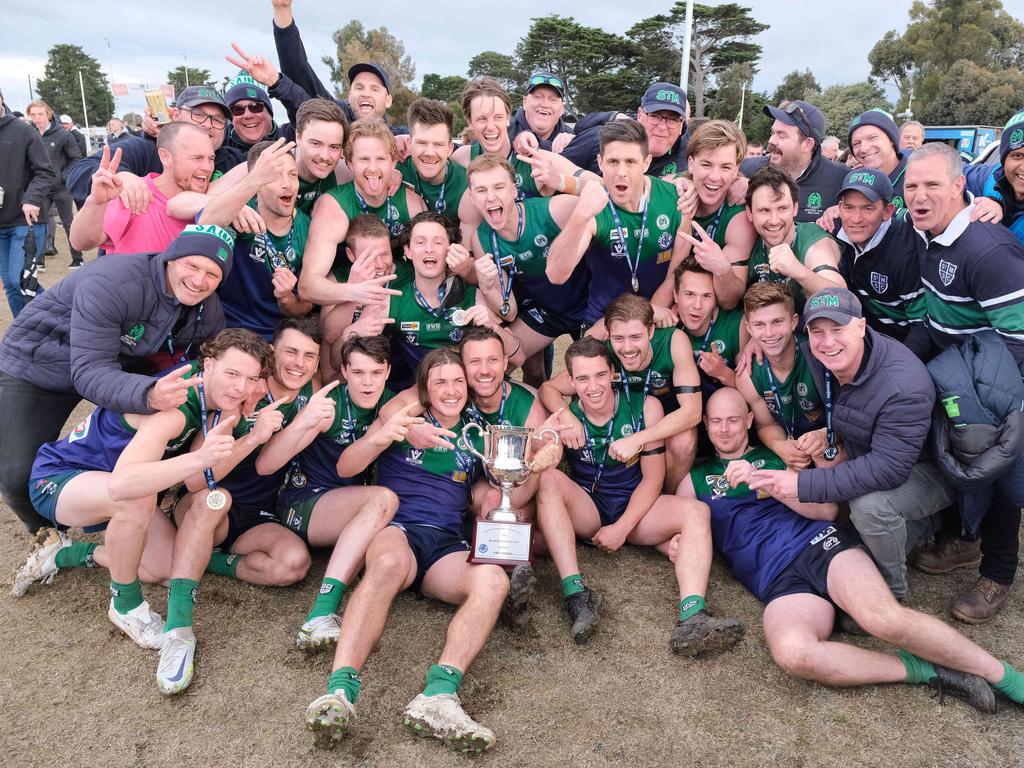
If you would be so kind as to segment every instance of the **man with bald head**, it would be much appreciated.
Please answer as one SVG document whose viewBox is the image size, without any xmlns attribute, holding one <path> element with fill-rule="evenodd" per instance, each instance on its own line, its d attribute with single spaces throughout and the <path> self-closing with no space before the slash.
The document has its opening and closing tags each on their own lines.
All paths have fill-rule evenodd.
<svg viewBox="0 0 1024 768">
<path fill-rule="evenodd" d="M 678 494 L 705 502 L 711 509 L 713 542 L 730 563 L 738 579 L 766 606 L 763 617 L 765 639 L 777 665 L 794 676 L 837 687 L 893 682 L 916 684 L 942 683 L 946 691 L 961 694 L 980 712 L 995 712 L 995 698 L 990 684 L 1015 701 L 1024 701 L 1024 677 L 937 619 L 904 607 L 896 600 L 854 532 L 836 524 L 837 504 L 809 504 L 792 497 L 777 498 L 766 472 L 784 468 L 784 462 L 765 447 L 751 447 L 747 436 L 753 417 L 739 392 L 724 387 L 709 398 L 704 419 L 716 456 L 692 469 L 679 488 Z M 837 608 L 847 612 L 874 636 L 903 646 L 894 655 L 829 641 Z"/>
</svg>

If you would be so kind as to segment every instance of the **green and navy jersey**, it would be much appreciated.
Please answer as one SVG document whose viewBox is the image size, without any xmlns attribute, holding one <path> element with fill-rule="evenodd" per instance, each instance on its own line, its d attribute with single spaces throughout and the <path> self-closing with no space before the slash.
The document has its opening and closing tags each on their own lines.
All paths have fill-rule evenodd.
<svg viewBox="0 0 1024 768">
<path fill-rule="evenodd" d="M 806 546 L 815 543 L 834 529 L 829 522 L 804 518 L 763 491 L 751 491 L 745 483 L 732 488 L 724 476 L 729 461 L 716 457 L 691 468 L 690 475 L 697 499 L 709 505 L 714 545 L 729 561 L 738 580 L 760 600 L 764 600 L 773 582 L 786 567 L 790 565 Z M 757 446 L 739 458 L 750 462 L 756 469 L 785 470 L 786 464 L 767 448 Z"/>
<path fill-rule="evenodd" d="M 1004 226 L 979 222 L 969 222 L 969 207 L 959 214 L 948 226 L 945 232 L 920 246 L 920 267 L 928 324 L 933 340 L 942 348 L 959 343 L 968 335 L 992 328 L 1001 336 L 1020 367 L 1024 370 L 1024 247 Z"/>
<path fill-rule="evenodd" d="M 394 518 L 394 523 L 433 526 L 461 535 L 463 516 L 469 504 L 472 485 L 481 472 L 480 463 L 474 455 L 460 446 L 461 438 L 455 440 L 456 450 L 437 448 L 419 449 L 404 441 L 392 444 L 377 460 L 377 482 L 393 491 L 399 498 L 399 507 Z M 460 436 L 465 425 L 472 419 L 465 413 L 458 423 L 450 429 Z M 483 448 L 482 438 L 474 431 L 469 434 L 474 446 L 480 452 Z"/>
<path fill-rule="evenodd" d="M 532 176 L 532 167 L 527 163 L 519 159 L 513 151 L 508 158 L 514 172 L 515 182 L 518 192 L 518 199 L 522 200 L 541 196 L 540 192 Z M 470 162 L 485 153 L 478 142 L 473 142 L 470 146 Z"/>
<path fill-rule="evenodd" d="M 624 392 L 615 391 L 615 408 L 611 420 L 602 424 L 595 424 L 586 417 L 578 397 L 574 397 L 569 410 L 583 424 L 586 442 L 583 448 L 575 449 L 565 448 L 565 457 L 569 467 L 571 479 L 589 492 L 600 493 L 607 497 L 629 498 L 642 478 L 639 453 L 623 464 L 608 454 L 610 443 L 644 429 L 644 397 L 627 397 Z"/>
<path fill-rule="evenodd" d="M 886 228 L 879 238 L 878 232 L 861 253 L 851 242 L 843 229 L 838 234 L 841 250 L 840 271 L 850 289 L 856 293 L 861 302 L 868 324 L 875 330 L 903 342 L 913 327 L 923 328 L 925 321 L 925 303 L 917 251 L 920 241 L 910 222 L 894 218 L 881 226 Z"/>
<path fill-rule="evenodd" d="M 371 206 L 367 203 L 365 211 L 359 203 L 354 182 L 349 182 L 325 192 L 335 200 L 347 216 L 350 221 L 364 213 L 369 213 L 377 217 L 387 225 L 392 238 L 397 238 L 402 235 L 411 218 L 408 205 L 408 188 L 404 186 L 400 187 L 394 195 L 389 195 L 383 204 L 377 207 Z"/>
<path fill-rule="evenodd" d="M 746 207 L 742 204 L 730 205 L 725 201 L 717 210 L 705 216 L 694 217 L 694 222 L 711 235 L 714 242 L 724 249 L 726 243 L 726 234 L 729 224 L 735 216 L 744 212 Z"/>
<path fill-rule="evenodd" d="M 529 198 L 523 202 L 524 225 L 522 235 L 515 241 L 504 240 L 486 221 L 478 226 L 477 234 L 484 253 L 491 253 L 497 240 L 498 258 L 502 268 L 512 273 L 512 291 L 520 306 L 532 302 L 541 308 L 564 317 L 582 320 L 586 310 L 589 286 L 589 275 L 583 259 L 579 262 L 567 281 L 560 285 L 552 284 L 546 274 L 547 258 L 550 245 L 561 231 L 550 213 L 550 197 Z"/>
<path fill-rule="evenodd" d="M 912 150 L 902 150 L 898 152 L 899 160 L 896 167 L 888 176 L 893 187 L 894 193 L 891 203 L 896 210 L 896 218 L 904 219 L 907 213 L 904 195 L 904 178 L 908 159 Z"/>
<path fill-rule="evenodd" d="M 136 429 L 130 425 L 123 414 L 99 407 L 76 425 L 68 435 L 61 440 L 43 444 L 40 448 L 32 467 L 30 477 L 45 477 L 74 470 L 84 470 L 112 472 L 122 452 L 136 434 Z M 202 427 L 198 391 L 194 387 L 188 390 L 186 401 L 175 409 L 183 414 L 185 422 L 181 432 L 167 443 L 164 456 L 187 450 L 191 438 Z M 192 378 L 199 370 L 199 362 L 192 362 L 192 371 L 184 378 Z"/>
<path fill-rule="evenodd" d="M 781 414 L 768 377 L 768 357 L 760 364 L 754 359 L 751 364 L 750 377 L 754 388 L 763 398 L 774 419 L 793 438 L 825 426 L 824 405 L 809 364 L 805 356 L 809 348 L 805 337 L 797 335 L 794 368 L 783 382 L 773 370 L 778 397 L 781 402 Z"/>
<path fill-rule="evenodd" d="M 485 425 L 525 427 L 536 398 L 533 392 L 518 383 L 506 380 L 502 383 L 503 393 L 498 409 L 490 413 L 482 411 L 476 403 L 471 402 L 467 410 L 475 420 L 482 421 Z"/>
<path fill-rule="evenodd" d="M 296 201 L 296 208 L 307 216 L 311 216 L 314 205 L 320 196 L 339 186 L 335 173 L 332 171 L 326 178 L 308 182 L 299 177 L 299 188 Z"/>
<path fill-rule="evenodd" d="M 334 420 L 328 429 L 315 437 L 311 444 L 295 457 L 292 474 L 292 485 L 295 486 L 295 478 L 301 476 L 303 486 L 326 488 L 334 488 L 367 483 L 370 469 L 354 477 L 343 478 L 338 475 L 337 464 L 344 450 L 353 443 L 365 435 L 369 427 L 377 417 L 381 407 L 395 396 L 390 390 L 384 390 L 374 408 L 362 408 L 352 401 L 347 384 L 330 391 L 328 395 L 334 406 Z"/>
<path fill-rule="evenodd" d="M 671 346 L 675 328 L 656 328 L 650 342 L 652 355 L 650 363 L 643 369 L 638 371 L 627 371 L 612 349 L 610 342 L 605 342 L 614 360 L 613 386 L 621 389 L 624 379 L 635 400 L 642 401 L 646 395 L 654 396 L 660 401 L 666 414 L 678 409 L 679 405 L 674 389 L 673 377 L 674 365 Z"/>
<path fill-rule="evenodd" d="M 768 250 L 762 238 L 758 237 L 752 250 L 748 264 L 748 287 L 757 282 L 775 282 L 789 285 L 795 301 L 797 312 L 801 312 L 806 299 L 802 288 L 799 283 L 778 273 L 770 271 Z M 804 265 L 807 253 L 812 246 L 819 241 L 831 237 L 828 233 L 816 224 L 805 222 L 795 222 L 795 238 L 790 247 L 800 263 Z"/>
<path fill-rule="evenodd" d="M 237 464 L 218 484 L 230 492 L 234 503 L 267 510 L 275 510 L 277 503 L 277 495 L 285 478 L 286 468 L 282 468 L 276 472 L 268 475 L 258 475 L 255 464 L 263 446 L 258 446 Z M 288 426 L 308 402 L 313 393 L 312 382 L 307 382 L 298 392 L 292 401 L 281 405 L 278 409 L 283 414 L 282 429 Z M 259 401 L 252 416 L 247 416 L 240 419 L 233 429 L 234 438 L 239 439 L 245 436 L 255 427 L 258 413 L 274 401 L 269 394 Z"/>
<path fill-rule="evenodd" d="M 606 308 L 615 298 L 624 293 L 634 293 L 651 298 L 667 277 L 681 215 L 676 208 L 678 195 L 674 185 L 661 179 L 649 177 L 650 195 L 641 211 L 631 212 L 615 207 L 623 230 L 616 226 L 609 202 L 595 218 L 596 232 L 584 258 L 592 278 L 586 320 L 595 322 L 602 317 Z M 630 262 L 636 267 L 638 243 L 640 249 L 639 264 L 636 268 L 638 291 L 632 291 Z M 646 211 L 646 222 L 642 239 L 640 229 Z M 621 232 L 625 233 L 625 242 L 622 241 Z"/>
<path fill-rule="evenodd" d="M 274 270 L 280 267 L 289 268 L 298 278 L 310 225 L 310 218 L 300 210 L 296 210 L 291 231 L 286 235 L 240 233 L 235 238 L 232 269 L 217 289 L 228 327 L 249 328 L 269 342 L 277 324 L 284 316 L 275 297 L 272 279 Z"/>
<path fill-rule="evenodd" d="M 421 179 L 410 156 L 397 164 L 404 183 L 424 200 L 427 210 L 436 212 L 447 217 L 455 224 L 459 223 L 459 209 L 462 198 L 468 187 L 467 171 L 461 164 L 448 160 L 445 178 L 441 184 L 431 184 Z"/>
<path fill-rule="evenodd" d="M 421 361 L 430 350 L 460 344 L 463 332 L 462 327 L 451 322 L 454 312 L 458 309 L 466 310 L 476 303 L 476 286 L 468 285 L 459 301 L 443 310 L 424 307 L 416 293 L 414 280 L 402 288 L 402 296 L 391 296 L 389 315 L 394 321 L 391 327 L 393 343 L 393 368 L 391 385 L 396 389 L 405 389 L 395 377 L 394 362 L 396 355 L 409 371 L 415 371 Z"/>
<path fill-rule="evenodd" d="M 740 349 L 740 331 L 744 315 L 743 309 L 739 308 L 727 310 L 718 307 L 708 330 L 699 334 L 691 333 L 681 322 L 677 327 L 687 335 L 694 355 L 695 363 L 699 363 L 701 351 L 716 350 L 729 368 L 735 368 Z M 705 399 L 724 385 L 719 381 L 705 373 L 698 365 L 698 372 L 700 376 L 702 393 Z"/>
</svg>

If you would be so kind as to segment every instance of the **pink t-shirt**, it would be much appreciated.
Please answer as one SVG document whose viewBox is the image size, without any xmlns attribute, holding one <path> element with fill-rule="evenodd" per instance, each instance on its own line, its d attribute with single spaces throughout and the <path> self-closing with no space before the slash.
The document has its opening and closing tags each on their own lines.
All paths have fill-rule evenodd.
<svg viewBox="0 0 1024 768">
<path fill-rule="evenodd" d="M 155 181 L 159 174 L 151 173 L 143 179 L 153 196 L 146 214 L 134 215 L 123 204 L 119 197 L 108 204 L 104 214 L 103 229 L 109 240 L 101 246 L 107 253 L 135 253 L 158 252 L 165 250 L 190 222 L 169 216 L 166 210 L 167 198 L 156 186 Z"/>
</svg>

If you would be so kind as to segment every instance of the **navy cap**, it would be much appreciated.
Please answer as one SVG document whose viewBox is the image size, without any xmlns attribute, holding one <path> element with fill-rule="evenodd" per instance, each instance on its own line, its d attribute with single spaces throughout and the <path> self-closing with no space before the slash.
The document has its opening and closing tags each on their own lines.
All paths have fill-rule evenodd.
<svg viewBox="0 0 1024 768">
<path fill-rule="evenodd" d="M 817 145 L 826 137 L 826 126 L 825 119 L 820 109 L 805 101 L 797 100 L 785 100 L 776 107 L 769 105 L 763 107 L 764 114 L 774 119 L 798 128 L 806 136 L 814 139 Z"/>
<path fill-rule="evenodd" d="M 815 319 L 826 318 L 840 325 L 846 325 L 853 319 L 863 317 L 861 303 L 853 293 L 847 289 L 839 287 L 829 287 L 819 291 L 809 298 L 804 306 L 803 319 L 805 326 Z"/>
<path fill-rule="evenodd" d="M 848 144 L 852 149 L 852 139 L 854 131 L 863 126 L 870 125 L 878 128 L 884 132 L 892 143 L 895 151 L 899 152 L 899 130 L 893 118 L 888 112 L 878 108 L 862 112 L 851 120 L 848 130 Z"/>
<path fill-rule="evenodd" d="M 233 259 L 234 236 L 228 231 L 215 225 L 199 225 L 193 224 L 186 227 L 170 244 L 163 254 L 163 261 L 166 262 L 190 256 L 204 256 L 215 262 L 222 272 L 222 280 L 226 278 L 231 271 Z"/>
<path fill-rule="evenodd" d="M 1024 109 L 1010 118 L 1004 128 L 1000 141 L 999 153 L 1000 163 L 1005 163 L 1006 156 L 1011 152 L 1019 149 L 1024 148 Z"/>
<path fill-rule="evenodd" d="M 659 111 L 673 111 L 685 117 L 687 105 L 687 92 L 675 84 L 664 82 L 656 82 L 645 91 L 640 106 L 648 114 Z"/>
<path fill-rule="evenodd" d="M 357 63 L 348 69 L 348 77 L 351 85 L 357 75 L 364 72 L 368 72 L 374 75 L 380 79 L 388 93 L 391 93 L 390 78 L 382 67 L 376 64 L 370 63 Z"/>
<path fill-rule="evenodd" d="M 552 73 L 545 71 L 535 71 L 530 76 L 526 93 L 528 94 L 538 87 L 545 86 L 552 88 L 558 93 L 559 97 L 564 98 L 564 82 L 562 78 Z"/>
<path fill-rule="evenodd" d="M 227 119 L 230 119 L 230 112 L 220 92 L 212 86 L 203 85 L 201 86 L 190 86 L 182 90 L 175 102 L 175 108 L 189 108 L 205 104 L 212 104 L 218 106 L 224 113 Z"/>
<path fill-rule="evenodd" d="M 844 179 L 843 183 L 836 196 L 837 203 L 846 191 L 858 191 L 873 202 L 881 200 L 888 204 L 894 196 L 894 190 L 890 180 L 884 172 L 877 169 L 864 167 L 848 172 Z"/>
<path fill-rule="evenodd" d="M 268 92 L 265 86 L 255 80 L 243 70 L 238 73 L 228 84 L 224 99 L 228 107 L 232 106 L 239 101 L 243 100 L 260 101 L 271 111 L 272 106 Z"/>
</svg>

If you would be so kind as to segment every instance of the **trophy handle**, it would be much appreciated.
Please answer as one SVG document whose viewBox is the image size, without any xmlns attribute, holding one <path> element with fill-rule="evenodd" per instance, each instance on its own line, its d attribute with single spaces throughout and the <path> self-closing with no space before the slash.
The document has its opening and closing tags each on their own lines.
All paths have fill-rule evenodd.
<svg viewBox="0 0 1024 768">
<path fill-rule="evenodd" d="M 478 451 L 474 447 L 466 434 L 474 428 L 482 436 L 484 432 L 480 425 L 474 422 L 470 422 L 464 425 L 461 436 L 462 441 L 470 453 L 481 460 L 486 467 L 487 462 L 486 458 Z"/>
<path fill-rule="evenodd" d="M 551 428 L 546 428 L 536 431 L 533 436 L 536 439 L 542 439 L 546 433 L 550 433 L 554 445 L 556 446 L 560 444 L 560 440 L 558 432 Z M 533 470 L 533 462 L 529 462 L 529 466 L 532 472 Z"/>
</svg>

